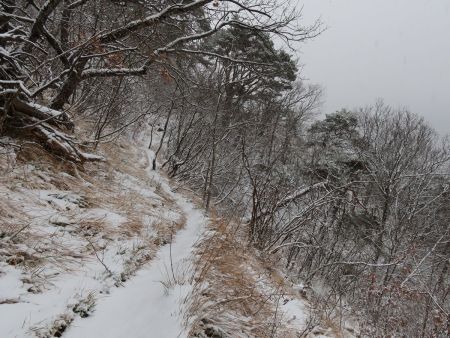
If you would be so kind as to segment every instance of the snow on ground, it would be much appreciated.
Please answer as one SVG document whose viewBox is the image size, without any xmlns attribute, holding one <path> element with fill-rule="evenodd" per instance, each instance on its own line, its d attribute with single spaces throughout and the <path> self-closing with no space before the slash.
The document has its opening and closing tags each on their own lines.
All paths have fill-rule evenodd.
<svg viewBox="0 0 450 338">
<path fill-rule="evenodd" d="M 102 316 L 102 303 L 110 293 L 118 296 L 125 289 L 145 294 L 146 290 L 134 288 L 132 283 L 143 283 L 141 277 L 135 275 L 143 266 L 145 270 L 142 274 L 157 282 L 149 284 L 151 289 L 160 290 L 164 281 L 169 287 L 171 283 L 163 269 L 168 249 L 174 259 L 181 262 L 187 246 L 192 242 L 196 225 L 200 226 L 203 219 L 200 211 L 196 211 L 188 201 L 171 192 L 167 180 L 154 172 L 149 172 L 147 155 L 142 150 L 124 148 L 122 156 L 108 164 L 99 164 L 81 178 L 72 173 L 55 171 L 53 164 L 46 167 L 41 159 L 38 165 L 18 164 L 8 165 L 6 173 L 0 180 L 0 337 L 47 337 L 64 335 L 72 323 L 81 328 L 84 318 Z M 187 226 L 182 238 L 176 240 L 183 245 L 164 246 L 187 218 Z M 178 287 L 177 291 L 171 292 L 160 300 L 177 301 L 176 292 L 187 293 L 188 287 Z M 153 259 L 157 250 L 162 246 L 160 259 L 147 270 L 147 262 Z M 169 328 L 182 327 L 171 322 Z M 139 165 L 128 165 L 127 161 L 134 161 Z"/>
<path fill-rule="evenodd" d="M 215 332 L 232 337 L 296 337 L 304 333 L 306 337 L 334 337 L 333 331 L 315 322 L 307 301 L 273 269 L 267 267 L 242 240 L 245 236 L 218 219 L 210 220 L 189 199 L 174 191 L 168 179 L 158 171 L 149 170 L 154 154 L 151 150 L 114 146 L 115 162 L 96 164 L 89 173 L 54 172 L 53 165 L 46 169 L 40 164 L 26 164 L 14 167 L 11 175 L 0 182 L 0 338 L 26 337 L 111 338 L 120 337 L 165 338 L 188 337 L 189 333 L 209 336 Z"/>
<path fill-rule="evenodd" d="M 308 300 L 307 292 L 301 284 L 295 285 L 289 279 L 277 266 L 275 259 L 248 246 L 245 235 L 246 230 L 241 224 L 219 218 L 212 218 L 208 225 L 209 230 L 197 247 L 197 284 L 190 299 L 190 319 L 192 337 L 221 337 L 246 338 L 252 337 L 263 338 L 308 338 L 355 337 L 346 333 L 342 334 L 337 326 L 332 322 L 327 320 L 316 311 Z"/>
<path fill-rule="evenodd" d="M 79 318 L 74 321 L 64 337 L 120 338 L 125 337 L 144 338 L 153 337 L 164 338 L 187 337 L 187 332 L 183 325 L 183 305 L 191 290 L 189 269 L 191 265 L 190 257 L 193 247 L 199 238 L 202 230 L 207 220 L 201 211 L 197 209 L 185 198 L 171 191 L 166 181 L 161 179 L 164 189 L 174 200 L 186 217 L 185 227 L 176 234 L 172 244 L 165 245 L 158 253 L 156 258 L 146 267 L 142 269 L 122 288 L 113 290 L 110 294 L 99 300 L 94 314 L 87 318 Z"/>
</svg>

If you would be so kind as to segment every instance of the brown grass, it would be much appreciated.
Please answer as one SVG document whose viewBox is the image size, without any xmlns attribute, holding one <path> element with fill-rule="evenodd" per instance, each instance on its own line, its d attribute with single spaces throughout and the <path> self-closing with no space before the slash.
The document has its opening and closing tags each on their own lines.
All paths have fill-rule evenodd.
<svg viewBox="0 0 450 338">
<path fill-rule="evenodd" d="M 198 249 L 198 255 L 196 281 L 196 291 L 190 306 L 190 313 L 195 315 L 191 333 L 193 335 L 206 330 L 208 325 L 212 324 L 233 337 L 248 336 L 265 338 L 271 336 L 273 326 L 278 324 L 274 315 L 273 299 L 275 295 L 263 292 L 257 284 L 257 278 L 268 278 L 268 276 L 257 276 L 249 271 L 248 267 L 258 269 L 258 264 L 252 251 L 241 242 L 237 240 L 240 231 L 235 226 L 214 218 L 210 225 L 214 230 L 214 234 L 202 242 Z"/>
<path fill-rule="evenodd" d="M 125 142 L 119 141 L 100 145 L 98 151 L 106 157 L 108 162 L 86 163 L 81 167 L 49 154 L 37 145 L 26 145 L 19 151 L 16 164 L 4 175 L 0 175 L 0 194 L 21 189 L 54 189 L 73 192 L 83 197 L 89 208 L 102 208 L 116 212 L 127 217 L 127 221 L 116 227 L 100 219 L 82 219 L 70 227 L 75 234 L 92 242 L 94 249 L 102 249 L 96 244 L 96 239 L 131 238 L 141 239 L 140 243 L 124 263 L 122 281 L 126 280 L 154 256 L 160 246 L 170 243 L 175 233 L 185 226 L 186 220 L 173 201 L 158 184 L 150 179 L 146 171 L 149 165 L 146 154 Z M 192 336 L 212 326 L 218 327 L 232 337 L 296 337 L 293 333 L 285 330 L 281 325 L 276 305 L 282 296 L 292 292 L 270 257 L 260 257 L 257 251 L 246 245 L 245 229 L 232 222 L 228 222 L 213 216 L 210 226 L 213 234 L 205 239 L 198 245 L 194 276 L 195 280 L 193 296 L 189 300 L 189 311 L 192 322 Z M 93 254 L 88 243 L 76 252 L 60 243 L 52 241 L 52 236 L 38 234 L 31 228 L 26 228 L 16 236 L 14 240 L 7 243 L 1 242 L 1 236 L 11 236 L 33 220 L 17 207 L 17 203 L 0 197 L 0 259 L 27 269 L 30 277 L 23 281 L 33 286 L 31 292 L 39 292 L 48 281 L 46 276 L 40 276 L 40 266 L 48 264 L 67 270 L 73 264 L 79 264 L 88 256 L 92 258 Z M 145 198 L 137 191 L 124 188 L 118 180 L 117 173 L 135 177 L 141 187 L 153 188 L 161 199 Z M 180 213 L 180 218 L 172 223 L 162 219 L 158 214 L 162 207 Z M 24 244 L 30 248 L 45 241 L 51 248 L 50 252 L 21 251 L 20 247 Z M 201 207 L 201 201 L 191 193 L 184 191 L 197 207 Z M 152 224 L 145 224 L 144 219 L 146 215 L 156 219 Z M 143 235 L 151 229 L 156 235 L 151 238 Z M 27 164 L 33 164 L 38 170 L 25 169 Z M 333 323 L 328 323 L 325 327 L 333 327 Z M 6 251 L 10 254 L 2 255 Z"/>
<path fill-rule="evenodd" d="M 124 275 L 129 276 L 152 257 L 160 245 L 170 242 L 172 234 L 184 226 L 185 221 L 183 217 L 172 223 L 162 219 L 158 214 L 162 208 L 170 208 L 175 212 L 180 213 L 169 196 L 159 189 L 160 199 L 148 198 L 139 193 L 141 188 L 158 190 L 158 183 L 153 181 L 146 171 L 149 164 L 145 153 L 126 142 L 118 140 L 114 143 L 103 144 L 96 150 L 106 158 L 107 162 L 86 163 L 82 166 L 71 163 L 48 153 L 39 145 L 29 143 L 25 144 L 17 151 L 15 160 L 11 160 L 11 156 L 0 156 L 0 167 L 2 171 L 0 178 L 0 259 L 25 270 L 31 275 L 33 271 L 47 265 L 67 270 L 71 266 L 93 256 L 92 251 L 85 247 L 81 247 L 76 252 L 58 241 L 54 241 L 52 235 L 41 235 L 33 225 L 37 222 L 44 223 L 51 223 L 51 219 L 44 216 L 39 220 L 26 214 L 22 209 L 22 204 L 44 204 L 33 195 L 22 195 L 22 189 L 33 190 L 37 189 L 70 191 L 82 197 L 84 204 L 80 212 L 88 208 L 101 208 L 115 212 L 126 217 L 127 221 L 116 227 L 102 219 L 76 219 L 77 210 L 73 212 L 64 210 L 58 211 L 75 222 L 63 227 L 73 235 L 83 239 L 88 238 L 95 243 L 99 238 L 110 240 L 117 238 L 137 239 L 143 245 L 135 248 L 131 258 L 125 264 Z M 136 190 L 123 187 L 120 174 L 134 177 Z M 9 193 L 24 197 L 23 203 L 5 198 Z M 32 225 L 16 235 L 13 240 L 1 241 L 5 237 L 10 237 L 27 224 Z M 145 216 L 161 220 L 155 224 L 147 224 L 144 220 Z M 43 243 L 49 247 L 38 253 L 34 248 L 38 243 L 41 248 Z M 21 251 L 24 246 L 30 248 L 29 252 Z M 157 239 L 145 237 L 154 233 Z M 54 224 L 56 232 L 59 225 Z"/>
<path fill-rule="evenodd" d="M 308 303 L 302 296 L 293 290 L 290 282 L 286 280 L 277 268 L 277 263 L 272 256 L 265 256 L 255 249 L 247 246 L 245 226 L 212 217 L 212 221 L 209 226 L 212 231 L 212 235 L 202 240 L 197 249 L 197 256 L 194 288 L 194 292 L 189 301 L 189 305 L 187 322 L 191 323 L 191 337 L 201 334 L 213 334 L 214 330 L 231 337 L 285 338 L 314 337 L 320 333 L 332 337 L 344 337 L 337 327 L 336 323 L 322 320 L 313 313 L 311 319 L 314 324 L 312 330 L 306 330 L 302 327 L 292 328 L 286 325 L 286 319 L 278 306 L 286 299 L 296 298 Z"/>
</svg>

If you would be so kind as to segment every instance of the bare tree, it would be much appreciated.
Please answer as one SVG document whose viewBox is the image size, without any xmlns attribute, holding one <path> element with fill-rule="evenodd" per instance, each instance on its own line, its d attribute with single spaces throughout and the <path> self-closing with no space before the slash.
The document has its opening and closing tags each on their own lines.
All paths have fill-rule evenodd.
<svg viewBox="0 0 450 338">
<path fill-rule="evenodd" d="M 318 33 L 318 24 L 308 27 L 295 27 L 296 12 L 281 10 L 277 16 L 270 15 L 277 2 L 264 0 L 259 2 L 198 0 L 187 2 L 133 1 L 126 5 L 120 2 L 101 0 L 72 1 L 49 0 L 32 2 L 22 1 L 17 4 L 7 1 L 2 3 L 0 41 L 2 49 L 0 54 L 2 75 L 1 106 L 1 118 L 3 129 L 23 129 L 47 144 L 49 148 L 73 160 L 85 160 L 96 159 L 78 150 L 73 141 L 60 127 L 73 128 L 73 124 L 64 108 L 69 99 L 75 98 L 82 82 L 94 78 L 134 76 L 143 76 L 151 68 L 159 71 L 162 76 L 170 76 L 169 71 L 180 58 L 205 56 L 217 59 L 225 59 L 231 62 L 250 62 L 202 49 L 202 41 L 228 27 L 257 32 L 277 34 L 287 41 L 308 39 Z"/>
</svg>

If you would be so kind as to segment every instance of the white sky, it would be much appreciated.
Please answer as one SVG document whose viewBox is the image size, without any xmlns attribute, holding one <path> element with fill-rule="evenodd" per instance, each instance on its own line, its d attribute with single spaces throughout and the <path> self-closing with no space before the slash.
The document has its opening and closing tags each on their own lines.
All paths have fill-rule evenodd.
<svg viewBox="0 0 450 338">
<path fill-rule="evenodd" d="M 378 98 L 383 98 L 385 102 L 394 106 L 404 106 L 426 118 L 436 130 L 442 133 L 450 133 L 450 0 L 303 0 L 298 4 L 303 4 L 303 22 L 311 22 L 320 16 L 327 29 L 321 36 L 298 47 L 300 62 L 304 65 L 303 76 L 312 82 L 322 85 L 325 91 L 323 111 L 329 113 L 344 107 L 351 108 L 372 104 Z"/>
</svg>

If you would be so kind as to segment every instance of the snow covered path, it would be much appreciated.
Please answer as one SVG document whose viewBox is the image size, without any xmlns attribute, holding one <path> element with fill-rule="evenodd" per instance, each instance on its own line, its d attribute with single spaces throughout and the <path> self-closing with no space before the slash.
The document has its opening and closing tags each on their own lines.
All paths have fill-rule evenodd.
<svg viewBox="0 0 450 338">
<path fill-rule="evenodd" d="M 173 199 L 186 218 L 185 227 L 175 235 L 172 245 L 168 244 L 162 247 L 155 259 L 142 269 L 121 288 L 113 289 L 110 295 L 98 301 L 93 315 L 87 318 L 77 318 L 62 336 L 69 338 L 89 337 L 96 338 L 121 338 L 126 337 L 141 338 L 171 338 L 188 336 L 182 324 L 182 304 L 191 289 L 189 283 L 185 280 L 190 268 L 190 259 L 193 247 L 197 241 L 207 221 L 201 210 L 195 208 L 192 203 L 180 195 L 171 191 L 167 181 L 156 173 L 148 172 L 155 179 L 159 179 L 162 187 Z"/>
</svg>

